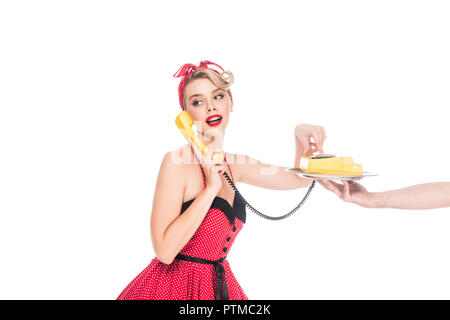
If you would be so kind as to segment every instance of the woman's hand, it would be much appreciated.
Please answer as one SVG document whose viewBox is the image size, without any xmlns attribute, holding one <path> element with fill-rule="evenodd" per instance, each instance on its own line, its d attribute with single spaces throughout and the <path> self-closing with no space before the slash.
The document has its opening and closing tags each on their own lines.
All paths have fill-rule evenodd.
<svg viewBox="0 0 450 320">
<path fill-rule="evenodd" d="M 311 154 L 315 152 L 323 153 L 323 144 L 326 137 L 325 129 L 321 126 L 318 126 L 306 124 L 300 124 L 295 127 L 294 133 L 295 131 L 296 141 L 300 142 L 300 143 L 304 150 L 304 154 Z M 314 142 L 311 141 L 311 138 L 313 138 Z"/>
<path fill-rule="evenodd" d="M 344 180 L 343 184 L 337 183 L 331 180 L 319 180 L 314 180 L 324 187 L 324 188 L 335 193 L 339 198 L 347 202 L 351 202 L 367 208 L 371 208 L 375 207 L 369 192 L 361 185 L 354 181 L 350 181 Z"/>
<path fill-rule="evenodd" d="M 199 160 L 205 174 L 207 184 L 207 188 L 213 190 L 214 194 L 218 193 L 222 187 L 222 180 L 220 176 L 226 171 L 224 163 L 224 159 L 218 155 L 215 159 L 212 159 L 213 153 L 213 148 L 208 148 L 208 151 L 206 155 L 204 155 L 198 150 L 194 143 L 190 142 L 190 143 L 198 160 Z"/>
</svg>

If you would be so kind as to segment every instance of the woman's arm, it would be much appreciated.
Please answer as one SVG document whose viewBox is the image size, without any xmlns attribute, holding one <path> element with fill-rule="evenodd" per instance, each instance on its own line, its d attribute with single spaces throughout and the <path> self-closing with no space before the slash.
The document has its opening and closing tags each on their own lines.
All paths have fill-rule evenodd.
<svg viewBox="0 0 450 320">
<path fill-rule="evenodd" d="M 240 175 L 239 181 L 259 187 L 278 190 L 287 190 L 300 188 L 309 186 L 313 181 L 287 171 L 288 167 L 277 166 L 266 164 L 245 155 L 238 155 L 238 163 L 240 163 L 239 169 Z M 324 127 L 306 124 L 301 124 L 296 126 L 294 130 L 295 142 L 295 151 L 294 168 L 298 168 L 300 163 L 300 158 L 304 156 L 308 153 L 312 153 L 317 151 L 323 153 L 322 145 L 326 137 Z M 315 140 L 311 143 L 311 138 Z"/>
<path fill-rule="evenodd" d="M 386 208 L 409 209 L 413 210 L 441 208 L 450 206 L 450 182 L 435 182 L 409 186 L 401 189 L 379 192 L 368 192 L 363 186 L 356 182 L 352 181 L 345 181 L 341 184 L 330 180 L 317 180 L 320 184 L 340 197 L 343 201 L 351 202 L 367 208 Z"/>
<path fill-rule="evenodd" d="M 204 188 L 201 192 L 186 210 L 180 215 L 184 194 L 185 183 L 182 164 L 176 164 L 172 161 L 171 152 L 168 152 L 163 158 L 157 180 L 153 201 L 153 205 L 151 217 L 151 230 L 152 242 L 157 258 L 162 262 L 166 264 L 170 264 L 178 253 L 191 238 L 201 223 L 209 209 L 213 200 L 218 192 L 209 187 Z"/>
<path fill-rule="evenodd" d="M 239 166 L 239 182 L 241 182 L 259 187 L 277 190 L 287 190 L 300 188 L 309 186 L 312 181 L 301 177 L 286 170 L 289 167 L 276 166 L 264 163 L 246 155 L 238 155 L 239 159 L 242 159 L 242 163 Z"/>
</svg>

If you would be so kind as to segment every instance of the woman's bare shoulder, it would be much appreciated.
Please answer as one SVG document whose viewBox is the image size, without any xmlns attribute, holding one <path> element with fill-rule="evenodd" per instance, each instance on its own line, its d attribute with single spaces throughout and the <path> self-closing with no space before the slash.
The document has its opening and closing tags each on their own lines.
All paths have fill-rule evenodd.
<svg viewBox="0 0 450 320">
<path fill-rule="evenodd" d="M 181 167 L 184 169 L 186 169 L 194 163 L 195 163 L 195 156 L 190 145 L 188 144 L 179 147 L 173 150 L 167 152 L 165 156 L 166 160 L 170 160 L 171 161 L 173 165 Z"/>
<path fill-rule="evenodd" d="M 170 162 L 170 166 L 172 166 L 174 171 L 184 183 L 184 202 L 194 197 L 200 192 L 203 187 L 203 181 L 201 171 L 199 168 L 199 163 L 196 159 L 193 151 L 191 146 L 187 144 L 173 150 L 169 151 L 165 154 L 164 161 L 166 162 Z"/>
</svg>

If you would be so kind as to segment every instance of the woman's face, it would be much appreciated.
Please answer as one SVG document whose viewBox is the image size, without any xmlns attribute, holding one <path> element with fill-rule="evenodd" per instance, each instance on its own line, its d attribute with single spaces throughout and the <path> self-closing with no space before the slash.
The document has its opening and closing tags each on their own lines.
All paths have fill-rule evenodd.
<svg viewBox="0 0 450 320">
<path fill-rule="evenodd" d="M 202 78 L 191 81 L 186 85 L 184 93 L 186 110 L 192 118 L 197 129 L 204 133 L 202 134 L 216 136 L 219 130 L 223 135 L 228 124 L 230 114 L 233 110 L 231 101 L 225 90 L 215 86 L 212 81 L 206 78 Z"/>
</svg>

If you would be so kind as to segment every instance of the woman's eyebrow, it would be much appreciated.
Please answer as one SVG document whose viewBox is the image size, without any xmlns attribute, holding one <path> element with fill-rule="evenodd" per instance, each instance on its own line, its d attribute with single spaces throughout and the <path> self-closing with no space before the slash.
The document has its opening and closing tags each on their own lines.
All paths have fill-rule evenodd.
<svg viewBox="0 0 450 320">
<path fill-rule="evenodd" d="M 201 96 L 203 94 L 195 94 L 189 97 L 189 99 L 190 99 L 197 96 Z M 213 91 L 211 92 L 213 93 L 220 90 L 224 90 L 222 88 L 218 88 Z"/>
</svg>

